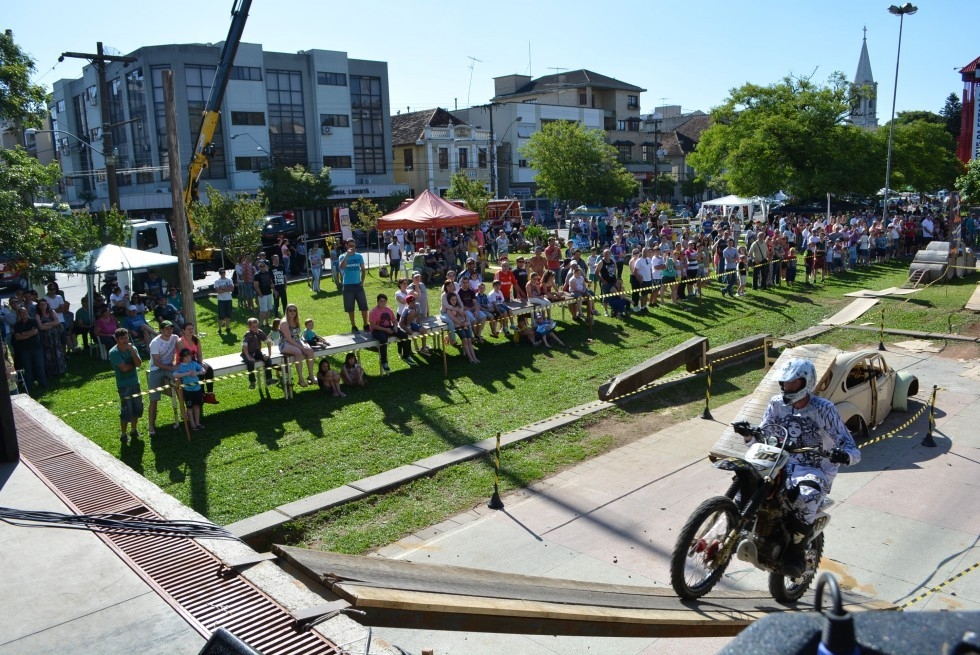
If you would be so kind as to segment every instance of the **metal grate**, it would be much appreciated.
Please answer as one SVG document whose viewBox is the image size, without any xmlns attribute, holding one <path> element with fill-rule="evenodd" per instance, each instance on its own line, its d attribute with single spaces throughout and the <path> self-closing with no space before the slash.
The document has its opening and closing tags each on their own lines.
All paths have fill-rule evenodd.
<svg viewBox="0 0 980 655">
<path fill-rule="evenodd" d="M 264 655 L 290 654 L 333 655 L 342 652 L 319 633 L 297 631 L 293 618 L 283 607 L 243 578 L 218 576 L 221 561 L 193 540 L 139 535 L 97 535 L 112 549 L 153 589 L 206 639 L 219 627 L 224 628 Z M 162 518 L 58 439 L 33 418 L 15 405 L 14 412 L 22 460 L 71 508 L 79 513 L 117 512 L 130 514 L 137 518 Z"/>
</svg>

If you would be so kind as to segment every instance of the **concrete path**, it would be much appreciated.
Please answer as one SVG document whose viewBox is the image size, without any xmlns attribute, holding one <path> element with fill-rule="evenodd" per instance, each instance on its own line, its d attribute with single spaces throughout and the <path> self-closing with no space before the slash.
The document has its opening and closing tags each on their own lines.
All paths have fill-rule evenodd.
<svg viewBox="0 0 980 655">
<path fill-rule="evenodd" d="M 379 556 L 537 575 L 628 584 L 669 586 L 668 559 L 678 530 L 692 510 L 706 497 L 725 491 L 729 477 L 709 466 L 705 456 L 726 423 L 736 415 L 739 402 L 712 410 L 715 421 L 693 419 L 644 438 L 505 498 L 506 508 L 496 513 L 482 506 L 381 549 Z M 865 448 L 863 463 L 839 474 L 832 496 L 836 501 L 821 568 L 835 573 L 844 586 L 867 595 L 901 603 L 979 560 L 980 509 L 977 490 L 980 468 L 980 437 L 970 426 L 980 420 L 980 391 L 972 378 L 960 376 L 975 365 L 937 356 L 901 354 L 896 350 L 885 355 L 895 368 L 905 368 L 919 375 L 922 390 L 917 400 L 926 400 L 933 384 L 943 384 L 937 400 L 937 449 L 920 446 L 927 424 L 925 417 L 896 437 Z M 728 639 L 608 639 L 523 636 L 379 629 L 378 636 L 413 653 L 432 647 L 438 655 L 516 652 L 531 655 L 582 653 L 631 654 L 715 653 Z M 963 577 L 934 596 L 913 605 L 910 610 L 980 609 L 980 573 Z M 767 576 L 741 561 L 734 561 L 721 584 L 737 589 L 766 590 Z M 893 413 L 875 437 L 908 420 L 909 413 Z"/>
</svg>

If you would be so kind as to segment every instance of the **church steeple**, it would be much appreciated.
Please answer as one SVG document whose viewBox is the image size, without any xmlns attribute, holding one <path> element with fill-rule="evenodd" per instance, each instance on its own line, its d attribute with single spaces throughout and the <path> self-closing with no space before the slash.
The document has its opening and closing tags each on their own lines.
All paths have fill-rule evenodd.
<svg viewBox="0 0 980 655">
<path fill-rule="evenodd" d="M 863 27 L 864 36 L 856 74 L 852 84 L 852 92 L 860 97 L 860 101 L 851 112 L 851 121 L 855 125 L 871 129 L 877 128 L 878 124 L 876 112 L 877 85 L 873 77 L 867 45 L 867 28 Z"/>
</svg>

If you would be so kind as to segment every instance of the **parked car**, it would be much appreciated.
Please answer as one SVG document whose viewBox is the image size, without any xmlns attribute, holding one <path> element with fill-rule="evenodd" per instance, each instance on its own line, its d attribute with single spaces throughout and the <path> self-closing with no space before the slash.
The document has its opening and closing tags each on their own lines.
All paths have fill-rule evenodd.
<svg viewBox="0 0 980 655">
<path fill-rule="evenodd" d="M 0 287 L 7 288 L 14 287 L 26 290 L 29 286 L 29 282 L 28 278 L 25 274 L 26 268 L 24 262 L 16 260 L 5 254 L 0 254 Z"/>
<path fill-rule="evenodd" d="M 262 243 L 265 245 L 275 244 L 280 237 L 295 239 L 298 235 L 295 221 L 291 212 L 288 214 L 275 214 L 267 216 L 263 219 L 262 238 Z"/>
</svg>

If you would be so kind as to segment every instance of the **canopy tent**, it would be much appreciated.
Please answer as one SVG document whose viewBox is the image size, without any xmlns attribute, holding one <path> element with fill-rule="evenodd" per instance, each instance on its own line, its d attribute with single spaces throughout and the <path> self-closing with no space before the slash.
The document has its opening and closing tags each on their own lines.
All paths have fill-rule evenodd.
<svg viewBox="0 0 980 655">
<path fill-rule="evenodd" d="M 54 273 L 60 273 L 85 275 L 88 297 L 91 298 L 94 290 L 94 279 L 96 275 L 153 268 L 177 264 L 179 259 L 174 256 L 144 251 L 116 245 L 111 244 L 100 247 L 70 261 L 67 265 L 50 269 Z"/>
<path fill-rule="evenodd" d="M 762 214 L 763 220 L 767 219 L 768 204 L 761 197 L 745 198 L 734 195 L 729 195 L 723 197 L 703 202 L 700 215 L 704 219 L 704 214 L 716 208 L 726 217 L 731 218 L 736 214 L 740 216 L 742 220 L 751 220 L 758 209 Z"/>
<path fill-rule="evenodd" d="M 401 229 L 438 229 L 448 227 L 474 226 L 479 224 L 480 218 L 478 213 L 459 206 L 437 196 L 426 189 L 414 200 L 402 206 L 378 220 L 378 231 Z"/>
</svg>

